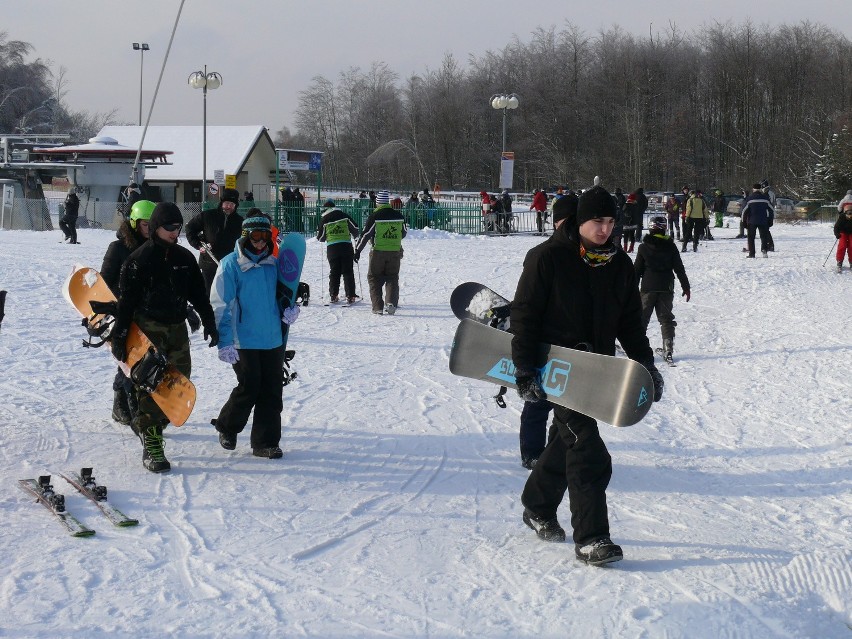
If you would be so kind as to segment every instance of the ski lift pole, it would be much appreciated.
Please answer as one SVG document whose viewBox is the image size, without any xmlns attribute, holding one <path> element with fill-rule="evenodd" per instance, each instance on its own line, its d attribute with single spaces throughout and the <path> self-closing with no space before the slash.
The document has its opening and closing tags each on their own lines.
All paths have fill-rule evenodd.
<svg viewBox="0 0 852 639">
<path fill-rule="evenodd" d="M 152 98 L 151 103 L 139 144 L 129 179 L 131 183 L 138 182 L 138 166 L 144 141 L 150 121 L 166 65 L 184 4 L 186 0 L 181 0 L 166 51 L 155 90 Z"/>
</svg>

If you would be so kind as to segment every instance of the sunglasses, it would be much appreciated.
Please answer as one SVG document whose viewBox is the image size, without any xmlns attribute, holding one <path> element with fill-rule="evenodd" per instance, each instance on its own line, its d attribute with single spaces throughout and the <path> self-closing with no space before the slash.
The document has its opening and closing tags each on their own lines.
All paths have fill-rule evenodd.
<svg viewBox="0 0 852 639">
<path fill-rule="evenodd" d="M 182 225 L 181 223 L 169 223 L 167 224 L 162 224 L 161 226 L 164 230 L 169 232 L 178 231 L 181 229 Z"/>
<path fill-rule="evenodd" d="M 255 242 L 259 241 L 264 240 L 268 241 L 271 237 L 271 233 L 267 231 L 258 230 L 254 230 L 249 233 L 250 240 Z"/>
</svg>

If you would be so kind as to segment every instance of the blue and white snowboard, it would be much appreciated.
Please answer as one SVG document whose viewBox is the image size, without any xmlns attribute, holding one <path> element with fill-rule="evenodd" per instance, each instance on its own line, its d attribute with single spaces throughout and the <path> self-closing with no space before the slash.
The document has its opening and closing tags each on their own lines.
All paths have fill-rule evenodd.
<svg viewBox="0 0 852 639">
<path fill-rule="evenodd" d="M 278 267 L 278 279 L 277 296 L 280 310 L 294 307 L 297 303 L 297 293 L 306 251 L 305 237 L 298 233 L 292 232 L 284 236 L 279 244 Z M 289 330 L 289 326 L 282 323 L 284 346 L 286 347 Z"/>
<path fill-rule="evenodd" d="M 647 414 L 653 402 L 654 388 L 652 378 L 644 366 L 631 359 L 609 356 L 546 344 L 541 344 L 542 351 L 546 356 L 546 364 L 540 369 L 542 385 L 549 401 L 615 426 L 629 426 L 637 423 Z M 517 389 L 511 348 L 512 334 L 469 319 L 464 319 L 458 327 L 450 353 L 449 368 L 453 374 Z"/>
</svg>

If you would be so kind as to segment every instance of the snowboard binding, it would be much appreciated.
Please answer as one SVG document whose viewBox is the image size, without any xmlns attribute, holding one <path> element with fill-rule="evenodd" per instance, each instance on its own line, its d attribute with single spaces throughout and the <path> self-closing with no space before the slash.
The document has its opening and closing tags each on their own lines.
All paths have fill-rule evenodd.
<svg viewBox="0 0 852 639">
<path fill-rule="evenodd" d="M 39 476 L 38 481 L 39 490 L 43 498 L 50 506 L 54 512 L 59 513 L 65 512 L 65 502 L 64 495 L 55 493 L 50 482 L 51 477 L 49 475 L 45 476 Z"/>
<path fill-rule="evenodd" d="M 166 358 L 152 347 L 145 354 L 133 367 L 130 372 L 130 378 L 134 384 L 141 388 L 149 394 L 154 392 L 162 381 L 168 364 Z"/>
<path fill-rule="evenodd" d="M 101 302 L 92 300 L 90 304 L 92 310 L 92 314 L 82 320 L 82 324 L 86 329 L 89 336 L 87 340 L 83 340 L 83 347 L 89 347 L 98 348 L 104 345 L 110 338 L 115 321 L 115 316 L 117 313 L 117 302 Z M 96 339 L 101 341 L 95 342 Z"/>
<path fill-rule="evenodd" d="M 308 306 L 310 298 L 310 287 L 307 283 L 303 282 L 299 282 L 296 293 L 296 305 Z"/>
<path fill-rule="evenodd" d="M 485 317 L 488 321 L 488 325 L 499 330 L 508 330 L 510 312 L 512 308 L 508 305 L 497 306 L 490 309 L 485 313 Z"/>
<path fill-rule="evenodd" d="M 295 370 L 291 371 L 289 363 L 295 358 L 295 350 L 285 350 L 283 369 L 283 386 L 287 386 L 291 382 L 297 378 L 297 373 Z"/>
</svg>

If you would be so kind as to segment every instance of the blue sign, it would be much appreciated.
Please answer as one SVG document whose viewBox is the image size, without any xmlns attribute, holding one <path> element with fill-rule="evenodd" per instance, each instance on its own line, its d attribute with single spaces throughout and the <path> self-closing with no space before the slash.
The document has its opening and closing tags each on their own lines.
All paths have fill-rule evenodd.
<svg viewBox="0 0 852 639">
<path fill-rule="evenodd" d="M 322 154 L 318 153 L 311 153 L 309 161 L 309 170 L 320 170 L 322 161 Z"/>
</svg>

